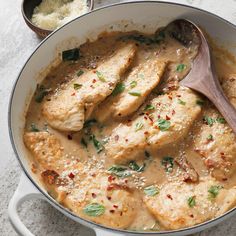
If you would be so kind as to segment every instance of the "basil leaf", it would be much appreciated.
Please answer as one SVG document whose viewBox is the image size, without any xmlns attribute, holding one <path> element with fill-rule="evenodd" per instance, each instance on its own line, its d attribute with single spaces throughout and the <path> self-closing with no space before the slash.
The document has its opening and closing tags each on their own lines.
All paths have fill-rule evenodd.
<svg viewBox="0 0 236 236">
<path fill-rule="evenodd" d="M 221 124 L 225 124 L 226 122 L 224 118 L 223 117 L 220 117 L 216 118 L 216 121 Z"/>
<path fill-rule="evenodd" d="M 191 208 L 195 206 L 196 204 L 196 197 L 194 196 L 192 196 L 187 199 L 187 201 L 190 208 L 191 206 Z"/>
<path fill-rule="evenodd" d="M 213 125 L 215 121 L 213 118 L 206 116 L 204 116 L 203 119 L 209 126 L 213 126 Z"/>
<path fill-rule="evenodd" d="M 109 171 L 110 173 L 122 178 L 127 177 L 131 175 L 130 171 L 127 171 L 129 170 L 125 167 L 117 165 L 114 165 L 108 169 L 108 173 Z"/>
<path fill-rule="evenodd" d="M 89 216 L 100 216 L 104 214 L 105 212 L 105 207 L 103 205 L 96 203 L 91 203 L 84 207 L 83 212 Z"/>
<path fill-rule="evenodd" d="M 74 61 L 78 60 L 80 56 L 80 52 L 78 48 L 74 48 L 74 49 L 67 50 L 62 52 L 62 60 L 65 61 Z"/>
<path fill-rule="evenodd" d="M 198 100 L 200 99 L 196 100 L 196 104 L 202 106 L 203 106 L 205 102 L 202 100 Z"/>
<path fill-rule="evenodd" d="M 156 187 L 152 185 L 152 186 L 145 187 L 144 189 L 144 193 L 148 196 L 154 196 L 158 194 L 159 192 L 158 188 L 156 188 Z"/>
<path fill-rule="evenodd" d="M 216 198 L 219 193 L 220 189 L 224 188 L 222 186 L 214 185 L 212 186 L 208 189 L 209 197 L 210 199 L 215 198 Z"/>
<path fill-rule="evenodd" d="M 150 104 L 146 105 L 147 106 L 143 109 L 146 111 L 147 110 L 154 110 L 156 108 L 151 104 Z"/>
<path fill-rule="evenodd" d="M 132 91 L 128 93 L 133 96 L 141 96 L 141 94 L 142 93 L 133 91 L 132 93 Z"/>
<path fill-rule="evenodd" d="M 178 99 L 178 103 L 182 105 L 186 105 L 186 102 L 182 101 L 184 100 Z"/>
<path fill-rule="evenodd" d="M 106 81 L 103 74 L 101 72 L 97 71 L 96 70 L 96 74 L 98 78 L 101 82 L 106 82 Z"/>
<path fill-rule="evenodd" d="M 142 129 L 143 127 L 143 123 L 139 122 L 137 124 L 136 122 L 135 128 L 135 132 L 136 132 Z"/>
<path fill-rule="evenodd" d="M 125 86 L 124 83 L 120 82 L 122 83 L 118 83 L 112 93 L 113 96 L 119 95 L 118 94 L 123 92 L 125 90 Z"/>
<path fill-rule="evenodd" d="M 82 84 L 75 83 L 73 86 L 75 90 L 77 90 L 81 88 L 82 86 Z"/>
<path fill-rule="evenodd" d="M 36 94 L 37 94 L 35 98 L 35 100 L 37 103 L 41 103 L 46 95 L 49 93 L 49 89 L 46 89 L 43 85 L 39 85 L 41 86 L 38 86 Z"/>
<path fill-rule="evenodd" d="M 137 86 L 137 82 L 136 81 L 132 81 L 130 84 L 130 87 L 133 88 Z"/>
<path fill-rule="evenodd" d="M 176 69 L 177 72 L 182 72 L 186 67 L 186 65 L 184 64 L 179 64 Z"/>
<path fill-rule="evenodd" d="M 163 158 L 161 163 L 162 165 L 163 166 L 164 166 L 166 172 L 171 172 L 173 171 L 174 163 L 174 159 L 171 157 L 167 156 Z"/>
<path fill-rule="evenodd" d="M 131 161 L 129 164 L 129 168 L 135 171 L 139 172 L 143 172 L 145 170 L 146 164 L 145 163 L 141 166 L 138 165 L 135 161 Z"/>
<path fill-rule="evenodd" d="M 161 131 L 166 131 L 170 128 L 171 124 L 169 120 L 166 120 L 161 118 L 159 119 L 158 119 L 156 123 L 157 125 Z"/>
<path fill-rule="evenodd" d="M 79 77 L 85 72 L 83 70 L 79 70 L 77 73 L 77 76 Z"/>
<path fill-rule="evenodd" d="M 31 125 L 31 127 L 30 131 L 33 132 L 39 132 L 40 131 L 33 122 Z"/>
<path fill-rule="evenodd" d="M 97 121 L 96 119 L 91 119 L 89 120 L 88 120 L 84 122 L 84 126 L 82 127 L 86 128 L 90 127 L 98 122 Z"/>
<path fill-rule="evenodd" d="M 93 142 L 94 146 L 97 150 L 97 153 L 99 153 L 104 150 L 104 147 L 101 142 L 96 139 L 95 135 L 91 135 L 90 138 Z"/>
</svg>

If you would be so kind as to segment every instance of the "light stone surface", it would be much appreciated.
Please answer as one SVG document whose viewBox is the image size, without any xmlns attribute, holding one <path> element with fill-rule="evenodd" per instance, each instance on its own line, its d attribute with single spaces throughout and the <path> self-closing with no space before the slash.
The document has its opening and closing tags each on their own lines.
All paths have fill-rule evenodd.
<svg viewBox="0 0 236 236">
<path fill-rule="evenodd" d="M 20 10 L 21 0 L 0 0 L 0 79 L 1 83 L 0 90 L 0 236 L 15 236 L 17 235 L 8 221 L 7 212 L 7 208 L 9 201 L 15 190 L 19 181 L 21 170 L 19 165 L 15 157 L 9 140 L 7 122 L 7 112 L 10 93 L 14 82 L 21 68 L 28 57 L 40 41 L 37 37 L 24 23 Z M 82 226 L 65 217 L 47 203 L 39 200 L 34 200 L 24 203 L 20 210 L 20 215 L 27 227 L 37 236 L 95 236 L 93 231 Z M 177 2 L 195 6 L 212 12 L 236 24 L 236 0 L 230 0 L 169 0 L 169 2 Z M 218 226 L 206 231 L 200 233 L 194 236 L 224 236 L 222 235 L 232 236 L 236 236 L 236 215 Z M 118 2 L 114 0 L 95 0 L 97 7 Z"/>
</svg>

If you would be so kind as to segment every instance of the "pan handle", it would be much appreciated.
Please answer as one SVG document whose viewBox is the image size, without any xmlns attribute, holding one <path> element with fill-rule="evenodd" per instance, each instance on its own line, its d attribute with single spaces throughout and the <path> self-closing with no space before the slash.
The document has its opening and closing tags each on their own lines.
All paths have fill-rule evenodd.
<svg viewBox="0 0 236 236">
<path fill-rule="evenodd" d="M 26 174 L 22 174 L 20 180 L 19 184 L 14 194 L 9 203 L 8 209 L 8 213 L 9 219 L 13 227 L 19 235 L 24 236 L 34 236 L 26 227 L 20 219 L 18 213 L 18 209 L 21 204 L 25 201 L 33 198 L 42 199 L 46 200 L 45 199 L 41 193 L 35 188 L 25 175 Z"/>
<path fill-rule="evenodd" d="M 94 230 L 96 234 L 96 236 L 125 236 L 125 235 L 118 233 L 117 233 L 110 231 L 98 228 L 95 228 Z"/>
</svg>

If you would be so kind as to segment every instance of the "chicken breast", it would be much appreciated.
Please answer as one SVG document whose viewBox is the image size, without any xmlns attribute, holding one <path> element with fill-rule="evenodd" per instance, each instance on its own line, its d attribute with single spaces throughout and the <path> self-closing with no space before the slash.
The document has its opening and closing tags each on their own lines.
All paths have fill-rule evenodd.
<svg viewBox="0 0 236 236">
<path fill-rule="evenodd" d="M 138 153 L 146 147 L 161 148 L 166 145 L 178 141 L 186 135 L 194 121 L 201 113 L 201 107 L 196 103 L 198 96 L 194 92 L 189 89 L 183 87 L 164 95 L 159 96 L 151 101 L 151 102 L 140 109 L 140 114 L 125 124 L 121 124 L 113 130 L 109 143 L 106 146 L 107 155 L 112 158 L 114 158 L 116 162 L 126 162 L 129 160 L 135 159 Z"/>
<path fill-rule="evenodd" d="M 192 184 L 181 182 L 182 183 L 172 182 L 167 183 L 162 187 L 160 188 L 159 193 L 154 196 L 145 196 L 144 201 L 147 207 L 150 211 L 162 225 L 166 228 L 174 230 L 176 229 L 189 227 L 203 222 L 219 216 L 228 210 L 235 205 L 236 201 L 236 188 L 224 189 L 218 182 L 213 179 L 206 178 L 206 179 L 201 180 L 199 184 Z"/>
<path fill-rule="evenodd" d="M 74 79 L 63 87 L 61 90 L 57 91 L 52 95 L 48 96 L 42 107 L 42 113 L 51 127 L 64 131 L 79 131 L 83 127 L 86 109 L 91 113 L 95 106 L 101 102 L 112 93 L 116 85 L 120 81 L 120 77 L 130 65 L 135 54 L 136 48 L 135 44 L 131 43 L 127 43 L 120 46 L 112 56 L 98 66 L 96 70 L 86 72 L 78 78 Z"/>
<path fill-rule="evenodd" d="M 115 118 L 121 118 L 129 115 L 136 111 L 143 103 L 152 90 L 157 86 L 163 73 L 167 63 L 165 62 L 159 61 L 155 58 L 153 58 L 146 61 L 146 62 L 135 67 L 132 70 L 124 81 L 118 84 L 113 94 L 100 105 L 95 113 L 95 117 L 98 121 L 102 122 L 112 117 Z"/>
</svg>

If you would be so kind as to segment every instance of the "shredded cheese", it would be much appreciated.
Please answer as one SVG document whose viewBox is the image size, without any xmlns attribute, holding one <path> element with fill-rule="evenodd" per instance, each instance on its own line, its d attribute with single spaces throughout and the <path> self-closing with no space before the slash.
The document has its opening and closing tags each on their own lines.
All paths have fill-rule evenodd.
<svg viewBox="0 0 236 236">
<path fill-rule="evenodd" d="M 32 23 L 41 28 L 49 30 L 53 30 L 60 27 L 61 26 L 75 18 L 87 12 L 88 12 L 87 0 L 43 0 L 34 10 L 32 17 Z"/>
</svg>

